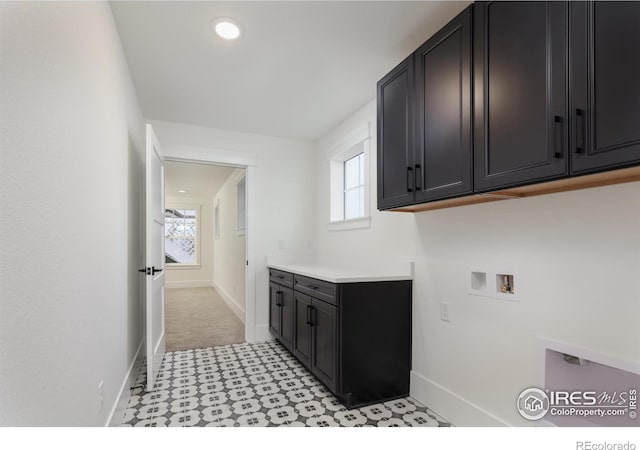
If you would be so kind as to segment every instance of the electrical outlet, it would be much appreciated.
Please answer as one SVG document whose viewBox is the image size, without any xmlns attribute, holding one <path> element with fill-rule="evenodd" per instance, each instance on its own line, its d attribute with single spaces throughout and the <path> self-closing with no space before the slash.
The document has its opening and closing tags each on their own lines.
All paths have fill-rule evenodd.
<svg viewBox="0 0 640 450">
<path fill-rule="evenodd" d="M 441 302 L 440 305 L 440 316 L 441 320 L 447 322 L 451 322 L 451 304 L 449 303 Z"/>
<path fill-rule="evenodd" d="M 101 412 L 103 408 L 104 404 L 104 380 L 101 380 L 99 384 L 98 385 L 98 392 L 99 408 L 99 412 Z"/>
</svg>

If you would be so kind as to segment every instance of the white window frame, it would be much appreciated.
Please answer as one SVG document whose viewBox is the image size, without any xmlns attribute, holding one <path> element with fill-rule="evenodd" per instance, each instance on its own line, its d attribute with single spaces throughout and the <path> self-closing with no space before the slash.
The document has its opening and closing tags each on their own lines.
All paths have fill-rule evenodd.
<svg viewBox="0 0 640 450">
<path fill-rule="evenodd" d="M 173 270 L 176 269 L 180 270 L 187 269 L 197 269 L 201 267 L 200 257 L 201 227 L 202 204 L 198 203 L 173 203 L 165 205 L 165 209 L 186 210 L 196 210 L 196 234 L 194 238 L 195 262 L 190 264 L 182 263 L 165 263 L 165 268 Z M 168 236 L 164 236 L 165 241 Z"/>
<path fill-rule="evenodd" d="M 329 192 L 330 196 L 329 221 L 328 227 L 329 231 L 335 231 L 370 227 L 371 220 L 370 213 L 370 146 L 371 140 L 369 123 L 367 126 L 353 132 L 334 147 L 329 160 Z M 344 210 L 345 182 L 344 166 L 346 161 L 360 154 L 361 152 L 364 157 L 364 214 L 360 217 L 345 220 Z"/>
<path fill-rule="evenodd" d="M 347 193 L 350 191 L 362 189 L 363 193 L 363 204 L 364 202 L 364 192 L 366 185 L 364 178 L 364 144 L 357 144 L 356 146 L 352 147 L 353 151 L 350 151 L 351 156 L 346 155 L 343 164 L 342 162 L 343 180 L 343 192 L 342 190 L 343 215 L 344 221 L 359 219 L 365 216 L 364 211 L 364 204 L 362 205 L 363 209 L 363 214 L 351 218 L 347 218 Z M 362 157 L 363 173 L 362 179 L 360 184 L 347 188 L 347 163 L 352 160 L 361 157 Z"/>
</svg>

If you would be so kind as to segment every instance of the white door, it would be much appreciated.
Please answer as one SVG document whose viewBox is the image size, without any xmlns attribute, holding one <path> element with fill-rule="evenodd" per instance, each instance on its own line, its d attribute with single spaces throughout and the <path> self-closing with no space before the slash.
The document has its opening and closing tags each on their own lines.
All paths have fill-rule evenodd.
<svg viewBox="0 0 640 450">
<path fill-rule="evenodd" d="M 164 294 L 165 273 L 164 268 L 164 225 L 165 221 L 164 198 L 164 160 L 155 134 L 151 125 L 147 124 L 146 129 L 146 261 L 146 343 L 147 369 L 147 391 L 153 390 L 158 372 L 165 352 Z"/>
</svg>

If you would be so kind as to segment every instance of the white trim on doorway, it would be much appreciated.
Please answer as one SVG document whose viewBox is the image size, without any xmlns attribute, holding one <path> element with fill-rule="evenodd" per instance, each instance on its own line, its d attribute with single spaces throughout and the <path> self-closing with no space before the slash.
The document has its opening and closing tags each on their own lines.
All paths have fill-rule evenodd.
<svg viewBox="0 0 640 450">
<path fill-rule="evenodd" d="M 246 298 L 244 315 L 245 333 L 245 341 L 252 342 L 264 339 L 263 326 L 256 325 L 256 270 L 257 266 L 255 246 L 253 236 L 256 229 L 255 216 L 255 201 L 256 157 L 252 155 L 219 149 L 172 144 L 165 144 L 163 147 L 165 160 L 170 161 L 201 164 L 219 165 L 246 169 L 246 214 L 247 228 L 245 237 L 246 241 L 247 264 L 246 281 Z M 234 313 L 239 314 L 233 307 Z"/>
</svg>

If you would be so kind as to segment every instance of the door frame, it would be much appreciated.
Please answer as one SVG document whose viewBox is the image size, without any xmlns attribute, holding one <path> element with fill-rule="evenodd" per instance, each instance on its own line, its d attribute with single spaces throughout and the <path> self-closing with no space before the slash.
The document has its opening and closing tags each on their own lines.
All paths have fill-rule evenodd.
<svg viewBox="0 0 640 450">
<path fill-rule="evenodd" d="M 254 155 L 205 147 L 199 147 L 167 143 L 163 145 L 165 161 L 233 167 L 245 169 L 246 197 L 246 221 L 245 244 L 247 264 L 245 278 L 245 341 L 254 343 L 256 339 L 256 257 L 254 240 L 255 220 L 255 200 L 256 159 Z"/>
</svg>

